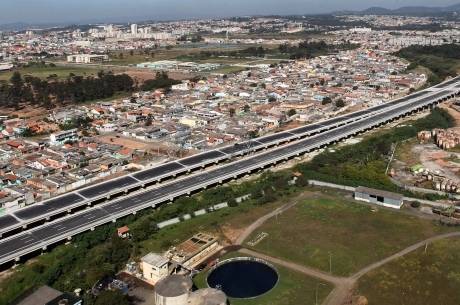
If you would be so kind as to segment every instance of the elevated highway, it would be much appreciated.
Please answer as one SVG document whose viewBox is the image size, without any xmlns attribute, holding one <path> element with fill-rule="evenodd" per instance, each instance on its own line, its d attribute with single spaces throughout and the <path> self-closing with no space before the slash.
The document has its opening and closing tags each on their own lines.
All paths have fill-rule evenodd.
<svg viewBox="0 0 460 305">
<path fill-rule="evenodd" d="M 207 167 L 231 161 L 246 155 L 250 154 L 286 143 L 292 142 L 350 124 L 357 121 L 365 119 L 390 110 L 409 101 L 416 101 L 439 92 L 443 88 L 436 88 L 432 91 L 426 90 L 367 109 L 333 118 L 316 123 L 250 140 L 232 145 L 207 151 L 193 156 L 169 162 L 137 172 L 61 195 L 21 209 L 12 213 L 0 217 L 0 239 L 7 237 L 68 215 L 84 208 L 95 206 L 120 196 L 128 195 L 143 189 L 148 189 L 162 182 L 201 170 Z"/>
<path fill-rule="evenodd" d="M 371 115 L 363 115 L 363 118 L 354 120 L 304 138 L 299 138 L 291 143 L 223 164 L 221 166 L 174 179 L 154 186 L 149 190 L 140 191 L 132 196 L 102 203 L 90 209 L 86 209 L 31 229 L 0 240 L 0 264 L 20 259 L 20 257 L 36 251 L 44 250 L 50 245 L 62 241 L 82 232 L 93 229 L 97 226 L 108 223 L 150 207 L 155 207 L 183 195 L 225 182 L 289 159 L 293 157 L 319 149 L 342 140 L 383 125 L 399 118 L 413 114 L 420 110 L 429 108 L 460 94 L 460 77 L 448 84 L 417 93 L 415 97 L 408 97 L 403 101 L 387 103 L 391 106 L 381 108 Z M 294 133 L 305 126 L 288 132 Z"/>
</svg>

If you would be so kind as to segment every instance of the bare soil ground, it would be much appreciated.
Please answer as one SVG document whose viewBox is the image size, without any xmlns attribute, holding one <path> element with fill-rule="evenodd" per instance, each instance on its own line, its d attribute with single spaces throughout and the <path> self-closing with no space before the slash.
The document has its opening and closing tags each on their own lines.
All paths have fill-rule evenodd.
<svg viewBox="0 0 460 305">
<path fill-rule="evenodd" d="M 454 125 L 459 126 L 460 126 L 460 112 L 457 110 L 455 109 L 460 109 L 453 105 L 453 102 L 445 104 L 441 104 L 439 107 L 447 111 L 455 120 L 456 124 Z"/>
<path fill-rule="evenodd" d="M 98 139 L 104 143 L 112 144 L 121 145 L 126 148 L 133 149 L 149 151 L 156 152 L 159 150 L 160 154 L 163 152 L 168 151 L 169 147 L 165 145 L 160 143 L 144 142 L 139 140 L 123 137 L 118 137 L 113 134 L 108 135 L 104 135 L 98 136 Z"/>
</svg>

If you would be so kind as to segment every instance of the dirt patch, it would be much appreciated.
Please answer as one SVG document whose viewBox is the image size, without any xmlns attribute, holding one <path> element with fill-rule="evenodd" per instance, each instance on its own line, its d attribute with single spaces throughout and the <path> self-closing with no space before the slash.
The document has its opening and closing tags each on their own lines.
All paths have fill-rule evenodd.
<svg viewBox="0 0 460 305">
<path fill-rule="evenodd" d="M 445 110 L 449 113 L 449 115 L 453 117 L 455 121 L 455 126 L 460 126 L 460 107 L 458 106 L 453 105 L 452 103 L 447 103 L 449 104 L 443 104 L 439 106 L 441 108 Z"/>
<path fill-rule="evenodd" d="M 30 118 L 37 119 L 42 118 L 46 116 L 48 112 L 49 111 L 42 107 L 26 106 L 22 109 L 17 110 L 13 108 L 0 107 L 0 113 L 6 115 L 12 116 L 15 117 L 28 119 Z"/>
<path fill-rule="evenodd" d="M 230 241 L 230 244 L 234 244 L 235 242 L 238 238 L 244 231 L 244 228 L 236 228 L 231 226 L 227 224 L 226 224 L 221 227 L 221 231 L 225 238 Z"/>
<path fill-rule="evenodd" d="M 112 135 L 103 135 L 98 137 L 99 140 L 104 143 L 111 144 L 121 145 L 125 148 L 141 150 L 149 151 L 154 152 L 160 152 L 158 153 L 163 154 L 166 152 L 171 149 L 171 148 L 166 145 L 159 143 L 142 142 L 142 141 L 134 139 Z"/>
<path fill-rule="evenodd" d="M 147 80 L 154 79 L 157 72 L 158 71 L 146 69 L 130 69 L 130 70 L 123 72 L 133 78 L 136 81 L 141 84 Z M 171 78 L 177 80 L 183 80 L 192 78 L 198 74 L 189 73 L 175 72 L 169 72 L 168 75 Z"/>
</svg>

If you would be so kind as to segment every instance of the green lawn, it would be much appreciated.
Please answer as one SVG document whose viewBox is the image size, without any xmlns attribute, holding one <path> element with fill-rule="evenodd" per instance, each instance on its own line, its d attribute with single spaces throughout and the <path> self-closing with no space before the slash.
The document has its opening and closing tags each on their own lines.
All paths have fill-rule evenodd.
<svg viewBox="0 0 460 305">
<path fill-rule="evenodd" d="M 222 242 L 226 242 L 224 234 L 223 228 L 230 227 L 235 230 L 240 230 L 267 213 L 283 204 L 283 202 L 276 202 L 261 206 L 254 206 L 248 202 L 241 204 L 237 207 L 228 208 L 193 218 L 189 220 L 161 229 L 149 239 L 140 243 L 139 247 L 142 254 L 150 252 L 159 252 L 167 250 L 171 245 L 179 243 L 191 237 L 192 235 L 201 231 L 210 232 L 219 235 Z"/>
<path fill-rule="evenodd" d="M 318 289 L 318 304 L 321 304 L 324 299 L 326 298 L 333 288 L 329 283 L 325 283 L 283 267 L 275 265 L 279 275 L 279 280 L 276 286 L 269 292 L 257 298 L 251 299 L 230 299 L 230 305 L 296 305 L 300 304 L 305 305 L 314 305 L 316 298 L 316 289 Z M 209 271 L 205 271 L 195 276 L 194 281 L 195 285 L 200 288 L 207 287 L 206 280 Z M 222 259 L 239 256 L 245 256 L 236 252 L 225 255 Z"/>
<path fill-rule="evenodd" d="M 303 200 L 299 204 L 278 217 L 268 221 L 251 235 L 246 242 L 254 239 L 257 234 L 265 232 L 270 235 L 253 247 L 257 251 L 329 272 L 331 259 L 332 273 L 339 275 L 349 275 L 374 262 L 382 259 L 416 242 L 449 230 L 449 228 L 439 226 L 431 221 L 417 218 L 402 213 L 360 204 L 335 196 L 318 195 L 320 197 Z"/>
<path fill-rule="evenodd" d="M 230 74 L 238 73 L 243 71 L 247 69 L 245 67 L 235 66 L 225 66 L 211 71 L 209 72 L 213 73 Z"/>
<path fill-rule="evenodd" d="M 46 78 L 53 74 L 56 74 L 58 79 L 63 79 L 69 76 L 70 72 L 76 75 L 85 76 L 93 76 L 97 75 L 97 72 L 101 70 L 101 68 L 88 66 L 76 67 L 72 67 L 58 66 L 52 67 L 48 65 L 44 67 L 42 66 L 36 66 L 28 67 L 17 69 L 17 71 L 21 73 L 22 76 L 29 75 L 45 79 Z M 0 80 L 9 80 L 13 74 L 12 70 L 7 72 L 0 72 Z"/>
<path fill-rule="evenodd" d="M 455 305 L 460 304 L 460 295 L 459 291 L 460 283 L 460 239 L 453 238 L 436 242 L 428 246 L 426 253 L 424 247 L 413 252 L 372 272 L 365 276 L 359 281 L 356 293 L 365 296 L 371 305 L 401 305 L 412 304 L 435 305 Z"/>
<path fill-rule="evenodd" d="M 134 65 L 145 62 L 164 60 L 171 60 L 182 59 L 187 61 L 208 62 L 207 60 L 194 60 L 192 56 L 203 51 L 228 51 L 244 49 L 247 45 L 243 44 L 227 48 L 223 46 L 215 45 L 202 46 L 194 45 L 188 45 L 176 46 L 171 49 L 161 48 L 154 50 L 145 54 L 144 52 L 136 51 L 131 55 L 131 52 L 114 52 L 110 54 L 110 61 L 104 64 L 117 65 L 123 66 L 130 65 Z M 210 58 L 210 62 L 234 63 L 235 61 L 231 59 L 224 59 L 215 61 Z M 243 60 L 238 60 L 235 62 L 240 62 Z M 121 58 L 119 54 L 123 54 Z"/>
</svg>

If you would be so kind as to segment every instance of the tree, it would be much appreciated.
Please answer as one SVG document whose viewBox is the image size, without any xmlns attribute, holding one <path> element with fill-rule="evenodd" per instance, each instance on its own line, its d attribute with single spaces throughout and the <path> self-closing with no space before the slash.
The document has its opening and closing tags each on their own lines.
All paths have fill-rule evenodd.
<svg viewBox="0 0 460 305">
<path fill-rule="evenodd" d="M 231 108 L 230 107 L 229 112 L 230 117 L 234 117 L 235 113 L 235 109 L 233 108 Z"/>
<path fill-rule="evenodd" d="M 237 207 L 239 205 L 237 201 L 236 202 L 235 198 L 231 198 L 228 202 L 228 206 L 231 207 Z"/>
<path fill-rule="evenodd" d="M 322 105 L 326 105 L 331 103 L 332 101 L 333 100 L 329 97 L 324 97 L 322 101 Z"/>
<path fill-rule="evenodd" d="M 127 296 L 123 295 L 119 290 L 114 290 L 116 291 L 104 291 L 98 295 L 94 304 L 95 305 L 109 305 L 107 304 L 114 305 L 130 305 L 130 303 Z"/>
<path fill-rule="evenodd" d="M 243 111 L 246 113 L 248 113 L 250 110 L 250 106 L 247 104 L 243 107 Z"/>
<path fill-rule="evenodd" d="M 345 106 L 345 101 L 344 103 L 343 99 L 340 99 L 336 101 L 336 106 L 337 108 L 341 108 Z"/>
<path fill-rule="evenodd" d="M 30 137 L 34 136 L 34 134 L 32 130 L 28 127 L 26 128 L 21 132 L 21 136 L 24 137 Z"/>
<path fill-rule="evenodd" d="M 295 109 L 290 109 L 287 113 L 287 115 L 291 117 L 292 116 L 296 115 L 296 113 L 297 113 Z"/>
<path fill-rule="evenodd" d="M 21 75 L 20 72 L 16 71 L 15 71 L 10 79 L 11 84 L 15 87 L 22 87 L 23 83 L 23 80 Z"/>
<path fill-rule="evenodd" d="M 258 136 L 258 131 L 254 130 L 252 130 L 248 132 L 248 137 L 251 138 L 257 138 Z"/>
</svg>

